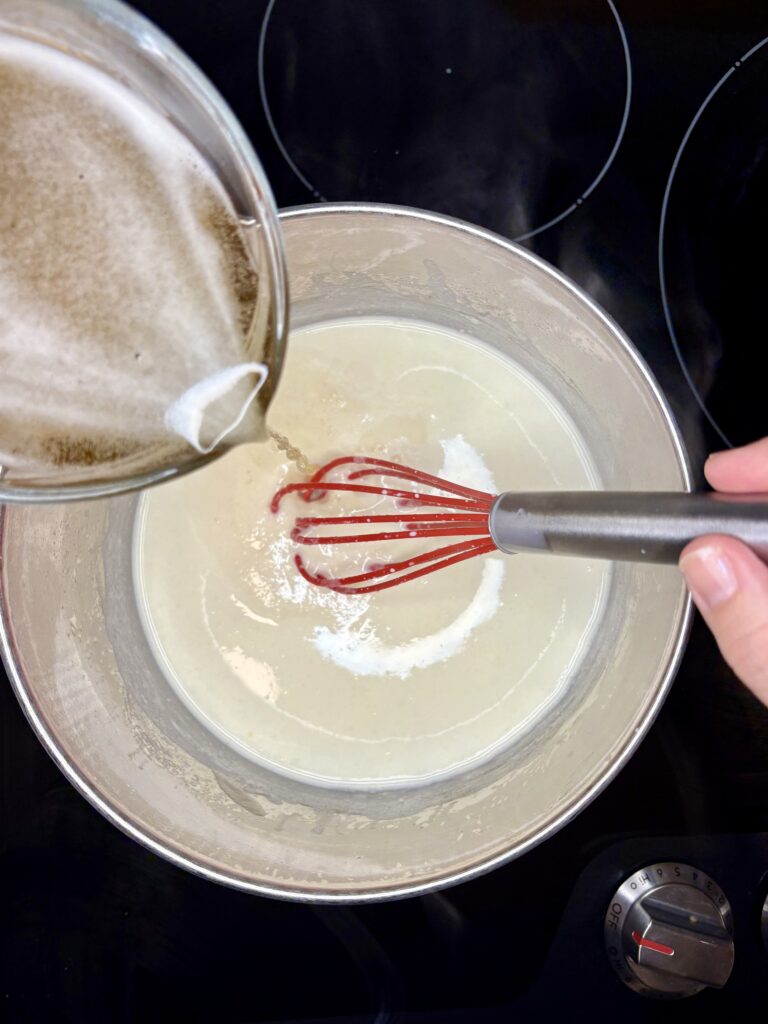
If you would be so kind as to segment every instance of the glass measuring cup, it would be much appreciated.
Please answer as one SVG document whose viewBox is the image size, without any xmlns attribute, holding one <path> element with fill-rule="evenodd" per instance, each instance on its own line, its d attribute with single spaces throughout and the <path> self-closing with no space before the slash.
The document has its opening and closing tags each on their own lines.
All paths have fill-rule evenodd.
<svg viewBox="0 0 768 1024">
<path fill-rule="evenodd" d="M 176 408 L 153 434 L 151 443 L 94 452 L 89 445 L 58 446 L 48 460 L 26 460 L 25 420 L 13 414 L 18 390 L 36 418 L 45 422 L 50 393 L 34 381 L 31 369 L 23 370 L 23 353 L 5 351 L 0 334 L 0 501 L 57 501 L 109 495 L 144 487 L 197 467 L 238 442 L 257 438 L 261 419 L 279 378 L 287 334 L 287 285 L 277 213 L 269 185 L 253 149 L 226 103 L 192 62 L 156 26 L 115 0 L 11 0 L 0 7 L 0 39 L 41 43 L 55 55 L 73 57 L 127 89 L 155 118 L 159 114 L 194 147 L 195 155 L 212 172 L 238 222 L 244 251 L 256 285 L 237 358 L 214 368 L 222 373 L 203 404 L 202 428 L 188 404 L 200 382 L 196 369 L 180 375 Z M 122 415 L 135 395 L 138 422 L 140 399 L 153 384 L 152 371 L 137 353 L 120 364 Z M 19 459 L 4 457 L 3 428 L 21 453 Z M 72 404 L 85 400 L 74 390 Z M 130 312 L 117 309 L 116 317 Z"/>
</svg>

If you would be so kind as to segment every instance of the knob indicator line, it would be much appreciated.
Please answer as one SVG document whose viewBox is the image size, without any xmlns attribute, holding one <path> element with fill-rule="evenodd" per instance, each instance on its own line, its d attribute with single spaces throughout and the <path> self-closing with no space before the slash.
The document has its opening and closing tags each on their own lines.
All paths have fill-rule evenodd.
<svg viewBox="0 0 768 1024">
<path fill-rule="evenodd" d="M 633 941 L 640 947 L 648 949 L 669 956 L 674 956 L 674 951 L 673 947 L 644 938 L 639 932 L 635 931 L 631 933 Z"/>
</svg>

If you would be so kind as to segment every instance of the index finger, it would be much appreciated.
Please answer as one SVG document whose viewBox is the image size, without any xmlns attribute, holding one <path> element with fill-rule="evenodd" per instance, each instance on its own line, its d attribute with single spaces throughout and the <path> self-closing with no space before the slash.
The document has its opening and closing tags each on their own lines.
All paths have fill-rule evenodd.
<svg viewBox="0 0 768 1024">
<path fill-rule="evenodd" d="M 733 493 L 768 492 L 768 437 L 740 448 L 716 453 L 710 456 L 705 465 L 704 470 L 707 480 L 715 490 Z"/>
</svg>

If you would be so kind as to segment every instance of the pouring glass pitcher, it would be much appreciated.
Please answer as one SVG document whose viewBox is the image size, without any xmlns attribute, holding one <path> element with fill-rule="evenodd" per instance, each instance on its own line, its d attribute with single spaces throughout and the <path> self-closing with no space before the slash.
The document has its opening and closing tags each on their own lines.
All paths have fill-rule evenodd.
<svg viewBox="0 0 768 1024">
<path fill-rule="evenodd" d="M 265 411 L 279 378 L 287 336 L 287 284 L 276 208 L 262 167 L 234 116 L 211 84 L 171 41 L 140 15 L 114 0 L 5 0 L 0 7 L 0 158 L 0 298 L 0 501 L 54 501 L 109 495 L 146 486 L 194 468 L 239 442 L 263 436 Z"/>
</svg>

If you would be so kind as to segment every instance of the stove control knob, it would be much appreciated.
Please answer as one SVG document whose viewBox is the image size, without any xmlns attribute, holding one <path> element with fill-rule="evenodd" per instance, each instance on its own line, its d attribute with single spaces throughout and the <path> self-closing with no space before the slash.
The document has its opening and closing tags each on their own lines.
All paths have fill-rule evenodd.
<svg viewBox="0 0 768 1024">
<path fill-rule="evenodd" d="M 616 973 L 634 991 L 663 998 L 678 998 L 695 994 L 707 986 L 721 988 L 731 975 L 734 959 L 732 913 L 727 899 L 717 884 L 703 872 L 688 865 L 671 862 L 655 864 L 642 869 L 628 878 L 616 892 L 607 910 L 604 926 L 607 953 Z"/>
</svg>

